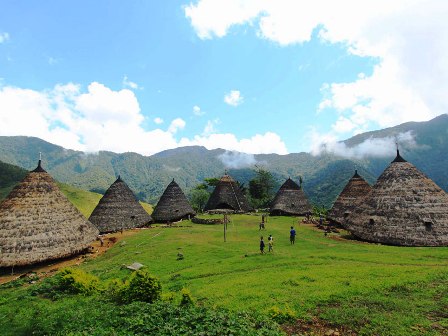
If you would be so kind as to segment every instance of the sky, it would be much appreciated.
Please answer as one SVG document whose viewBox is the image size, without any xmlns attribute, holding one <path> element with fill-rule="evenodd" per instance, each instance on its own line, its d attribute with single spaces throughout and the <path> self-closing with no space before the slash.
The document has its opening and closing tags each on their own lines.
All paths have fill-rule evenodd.
<svg viewBox="0 0 448 336">
<path fill-rule="evenodd" d="M 200 145 L 211 149 L 218 148 L 254 154 L 265 153 L 285 154 L 303 151 L 318 153 L 323 144 L 331 145 L 359 133 L 397 125 L 409 121 L 424 121 L 448 112 L 448 1 L 442 0 L 338 0 L 223 0 L 167 1 L 145 0 L 121 1 L 107 0 L 45 1 L 0 0 L 0 136 L 20 135 L 35 136 L 67 148 L 91 152 L 106 150 L 117 152 L 135 152 L 146 155 L 181 146 Z"/>
</svg>

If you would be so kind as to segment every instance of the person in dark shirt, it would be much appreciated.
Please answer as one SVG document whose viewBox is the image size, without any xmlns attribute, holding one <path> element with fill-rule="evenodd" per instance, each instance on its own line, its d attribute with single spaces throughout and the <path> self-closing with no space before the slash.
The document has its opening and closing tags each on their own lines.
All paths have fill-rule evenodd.
<svg viewBox="0 0 448 336">
<path fill-rule="evenodd" d="M 295 239 L 296 233 L 295 229 L 291 226 L 290 235 L 290 244 L 295 244 Z"/>
<path fill-rule="evenodd" d="M 263 238 L 263 236 L 261 236 L 260 241 L 260 250 L 261 254 L 262 254 L 266 253 L 264 251 L 265 244 Z"/>
</svg>

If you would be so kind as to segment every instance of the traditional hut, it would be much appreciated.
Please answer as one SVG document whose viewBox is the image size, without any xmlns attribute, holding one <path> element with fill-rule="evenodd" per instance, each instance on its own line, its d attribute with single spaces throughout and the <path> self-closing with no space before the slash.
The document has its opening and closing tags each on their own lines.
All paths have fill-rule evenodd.
<svg viewBox="0 0 448 336">
<path fill-rule="evenodd" d="M 23 180 L 17 185 L 0 205 L 0 267 L 21 266 L 58 258 L 66 257 L 85 250 L 96 239 L 99 232 L 71 203 L 62 193 L 52 178 L 41 166 L 40 159 L 38 167 L 27 174 Z"/>
<path fill-rule="evenodd" d="M 358 173 L 355 169 L 355 174 L 350 179 L 334 203 L 332 207 L 327 216 L 329 220 L 338 224 L 342 224 L 353 210 L 356 205 L 371 191 L 371 187 Z"/>
<path fill-rule="evenodd" d="M 143 226 L 152 221 L 151 217 L 144 209 L 138 201 L 134 194 L 124 181 L 118 176 L 117 180 L 111 185 L 105 193 L 92 213 L 89 219 L 99 230 L 102 233 L 118 231 L 124 229 L 130 229 Z"/>
<path fill-rule="evenodd" d="M 211 195 L 204 209 L 205 211 L 214 210 L 229 210 L 237 212 L 247 212 L 252 210 L 246 198 L 233 178 L 226 173 L 219 181 Z"/>
<path fill-rule="evenodd" d="M 278 191 L 274 199 L 271 204 L 270 214 L 274 216 L 301 216 L 306 214 L 312 211 L 312 207 L 309 202 L 306 196 L 301 187 L 295 182 L 292 179 L 288 178 L 283 184 Z"/>
<path fill-rule="evenodd" d="M 171 183 L 167 186 L 159 201 L 154 209 L 152 216 L 155 222 L 172 222 L 184 219 L 190 218 L 196 215 L 195 211 L 192 208 L 181 188 L 179 186 L 173 179 Z"/>
<path fill-rule="evenodd" d="M 402 158 L 397 149 L 397 156 L 381 175 L 366 198 L 352 211 L 344 225 L 354 235 L 364 240 L 393 245 L 416 246 L 448 246 L 448 195 L 430 179 L 421 172 L 413 165 Z"/>
</svg>

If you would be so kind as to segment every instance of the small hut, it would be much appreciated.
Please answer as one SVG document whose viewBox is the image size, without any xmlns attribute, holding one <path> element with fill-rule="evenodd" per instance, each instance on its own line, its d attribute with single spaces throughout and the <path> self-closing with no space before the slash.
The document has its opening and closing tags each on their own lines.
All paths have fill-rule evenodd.
<svg viewBox="0 0 448 336">
<path fill-rule="evenodd" d="M 238 185 L 234 179 L 226 173 L 219 181 L 211 195 L 204 209 L 205 211 L 214 210 L 230 210 L 236 212 L 247 212 L 252 210 L 246 198 L 240 189 Z"/>
<path fill-rule="evenodd" d="M 448 195 L 430 179 L 409 162 L 402 158 L 397 149 L 397 156 L 380 176 L 367 197 L 352 211 L 344 225 L 355 236 L 364 240 L 392 245 L 415 246 L 448 246 Z"/>
<path fill-rule="evenodd" d="M 371 187 L 358 173 L 355 169 L 355 174 L 350 179 L 334 203 L 332 207 L 327 216 L 329 220 L 336 223 L 341 225 L 359 202 L 371 191 Z"/>
<path fill-rule="evenodd" d="M 278 191 L 274 199 L 271 204 L 270 214 L 274 216 L 302 216 L 312 211 L 312 207 L 307 198 L 301 187 L 295 182 L 291 179 L 289 177 L 283 184 Z"/>
<path fill-rule="evenodd" d="M 17 185 L 0 205 L 0 267 L 22 266 L 49 260 L 61 258 L 76 254 L 88 248 L 91 243 L 97 238 L 99 232 L 72 204 L 62 193 L 52 178 L 41 166 L 41 160 L 39 160 L 38 167 L 27 174 L 23 180 Z"/>
<path fill-rule="evenodd" d="M 124 229 L 130 229 L 143 226 L 152 221 L 151 217 L 144 209 L 138 201 L 132 191 L 122 179 L 118 176 L 117 180 L 111 185 L 105 193 L 92 213 L 89 219 L 99 230 L 102 233 L 118 231 Z"/>
<path fill-rule="evenodd" d="M 159 201 L 154 209 L 152 216 L 155 222 L 172 222 L 190 218 L 196 215 L 195 211 L 192 208 L 181 188 L 179 186 L 173 179 L 171 183 L 167 186 Z"/>
</svg>

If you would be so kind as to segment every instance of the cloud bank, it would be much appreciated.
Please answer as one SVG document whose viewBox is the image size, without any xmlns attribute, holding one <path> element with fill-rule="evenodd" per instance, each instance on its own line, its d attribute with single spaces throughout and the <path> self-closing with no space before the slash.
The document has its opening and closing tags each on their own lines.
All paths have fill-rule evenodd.
<svg viewBox="0 0 448 336">
<path fill-rule="evenodd" d="M 448 100 L 444 98 L 448 88 L 448 23 L 448 2 L 436 0 L 386 0 L 370 1 L 348 0 L 335 1 L 331 0 L 301 1 L 291 0 L 200 0 L 184 7 L 184 12 L 200 39 L 223 38 L 233 26 L 245 26 L 256 31 L 257 36 L 283 46 L 310 42 L 314 31 L 322 42 L 344 46 L 349 54 L 373 58 L 376 64 L 370 77 L 360 73 L 356 81 L 344 83 L 325 83 L 322 87 L 323 98 L 319 108 L 320 113 L 336 113 L 336 120 L 332 127 L 332 132 L 337 135 L 359 133 L 370 129 L 387 127 L 408 121 L 424 121 L 448 111 Z"/>
<path fill-rule="evenodd" d="M 38 137 L 66 148 L 90 152 L 97 152 L 101 150 L 107 150 L 121 153 L 131 151 L 146 155 L 181 146 L 198 145 L 211 149 L 220 148 L 251 153 L 272 153 L 287 154 L 286 145 L 277 134 L 270 132 L 255 135 L 246 139 L 238 139 L 233 133 L 218 134 L 213 126 L 219 122 L 218 120 L 210 121 L 206 126 L 202 135 L 197 135 L 190 139 L 186 137 L 178 138 L 188 124 L 180 117 L 171 120 L 165 129 L 157 128 L 148 130 L 142 127 L 146 118 L 141 112 L 138 100 L 134 92 L 126 88 L 115 91 L 98 82 L 92 82 L 85 91 L 77 84 L 59 84 L 50 90 L 38 91 L 9 86 L 0 86 L 0 135 L 7 136 L 23 135 Z M 162 118 L 153 116 L 151 120 L 159 126 L 164 122 Z"/>
<path fill-rule="evenodd" d="M 315 138 L 316 144 L 312 149 L 311 154 L 316 156 L 324 153 L 328 153 L 352 159 L 362 159 L 368 157 L 395 157 L 397 142 L 400 148 L 415 148 L 418 146 L 412 133 L 409 130 L 408 132 L 400 133 L 394 136 L 379 138 L 368 138 L 361 143 L 350 147 L 343 142 L 339 142 L 330 138 L 324 139 L 320 142 Z"/>
</svg>

